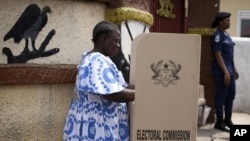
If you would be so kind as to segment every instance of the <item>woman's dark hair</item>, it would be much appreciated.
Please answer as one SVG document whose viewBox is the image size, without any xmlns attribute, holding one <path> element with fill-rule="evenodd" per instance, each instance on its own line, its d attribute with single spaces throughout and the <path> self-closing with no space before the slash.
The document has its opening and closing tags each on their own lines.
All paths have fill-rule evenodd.
<svg viewBox="0 0 250 141">
<path fill-rule="evenodd" d="M 103 34 L 107 35 L 112 32 L 116 30 L 119 30 L 118 26 L 111 22 L 107 21 L 102 21 L 100 22 L 94 27 L 92 35 L 92 40 L 95 44 L 97 40 L 100 35 Z"/>
</svg>

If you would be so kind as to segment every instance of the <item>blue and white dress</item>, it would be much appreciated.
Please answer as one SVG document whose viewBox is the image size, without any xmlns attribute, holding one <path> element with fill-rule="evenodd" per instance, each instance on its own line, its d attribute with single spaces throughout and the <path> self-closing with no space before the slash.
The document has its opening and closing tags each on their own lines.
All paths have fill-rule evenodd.
<svg viewBox="0 0 250 141">
<path fill-rule="evenodd" d="M 120 71 L 116 67 L 109 57 L 104 56 L 100 53 L 89 53 L 87 52 L 82 55 L 81 63 L 78 66 L 78 71 L 76 83 L 76 89 L 78 97 L 70 106 L 66 120 L 64 131 L 63 140 L 66 141 L 129 141 L 129 135 L 128 116 L 126 103 L 121 103 L 110 101 L 104 98 L 103 95 L 107 95 L 119 92 L 123 90 L 127 85 Z"/>
</svg>

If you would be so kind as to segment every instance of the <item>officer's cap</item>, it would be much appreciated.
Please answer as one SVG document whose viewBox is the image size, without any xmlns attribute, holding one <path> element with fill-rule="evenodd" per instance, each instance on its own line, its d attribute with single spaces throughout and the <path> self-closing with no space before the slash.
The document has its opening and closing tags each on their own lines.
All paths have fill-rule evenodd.
<svg viewBox="0 0 250 141">
<path fill-rule="evenodd" d="M 219 21 L 224 20 L 222 19 L 229 18 L 231 15 L 231 13 L 227 12 L 220 12 L 215 15 L 215 19 L 211 26 L 213 28 L 217 27 L 217 26 L 219 23 Z"/>
</svg>

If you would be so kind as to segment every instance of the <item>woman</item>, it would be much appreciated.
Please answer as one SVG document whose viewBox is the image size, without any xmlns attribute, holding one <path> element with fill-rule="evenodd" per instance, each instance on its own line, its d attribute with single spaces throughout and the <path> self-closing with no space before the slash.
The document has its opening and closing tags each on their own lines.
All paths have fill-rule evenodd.
<svg viewBox="0 0 250 141">
<path fill-rule="evenodd" d="M 70 105 L 64 129 L 64 141 L 129 141 L 129 136 L 128 113 L 126 103 L 134 100 L 134 87 L 127 84 L 124 79 L 121 72 L 116 67 L 109 57 L 116 55 L 118 53 L 120 46 L 120 33 L 118 27 L 113 23 L 106 21 L 102 21 L 94 27 L 92 40 L 94 44 L 94 48 L 90 51 L 85 52 L 82 56 L 80 65 L 78 65 L 78 70 L 76 82 L 76 91 L 79 98 Z"/>
<path fill-rule="evenodd" d="M 231 14 L 227 12 L 220 12 L 215 16 L 215 20 L 212 25 L 213 28 L 217 28 L 217 29 L 212 37 L 212 42 L 213 62 L 212 67 L 213 73 L 215 80 L 216 89 L 215 102 L 215 106 L 216 118 L 217 120 L 214 127 L 217 129 L 228 132 L 230 132 L 230 126 L 233 125 L 231 118 L 232 116 L 233 101 L 235 97 L 236 90 L 235 85 L 235 80 L 239 77 L 236 67 L 235 69 L 234 58 L 234 43 L 231 38 L 229 34 L 225 31 L 230 27 L 230 18 Z"/>
</svg>

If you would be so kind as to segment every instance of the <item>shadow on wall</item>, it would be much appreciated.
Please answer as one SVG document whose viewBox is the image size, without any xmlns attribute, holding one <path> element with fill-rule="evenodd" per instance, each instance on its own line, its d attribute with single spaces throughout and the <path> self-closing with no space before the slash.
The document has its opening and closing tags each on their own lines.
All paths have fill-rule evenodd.
<svg viewBox="0 0 250 141">
<path fill-rule="evenodd" d="M 5 47 L 2 49 L 2 53 L 6 55 L 9 64 L 14 63 L 26 63 L 28 60 L 37 58 L 42 57 L 46 57 L 55 54 L 59 52 L 59 48 L 54 48 L 49 50 L 45 50 L 50 41 L 55 34 L 55 30 L 53 29 L 49 32 L 44 40 L 38 49 L 36 49 L 35 42 L 37 37 L 39 33 L 44 27 L 47 23 L 48 20 L 47 13 L 51 13 L 51 10 L 49 6 L 47 6 L 43 7 L 42 12 L 41 10 L 38 6 L 37 4 L 30 4 L 24 11 L 21 15 L 17 21 L 7 34 L 5 35 L 3 40 L 6 41 L 12 38 L 14 39 L 14 42 L 18 44 L 24 37 L 25 41 L 25 46 L 23 50 L 19 55 L 15 56 L 13 54 L 10 48 L 9 47 Z M 32 50 L 29 50 L 29 38 L 31 40 L 30 43 L 31 41 Z"/>
</svg>

